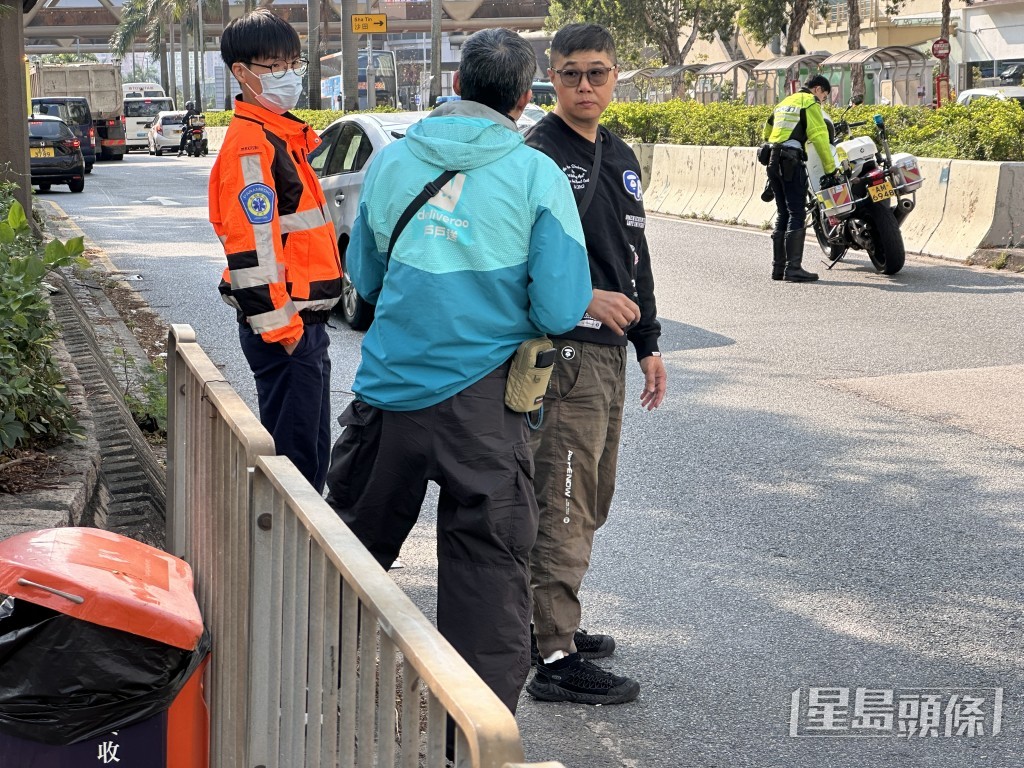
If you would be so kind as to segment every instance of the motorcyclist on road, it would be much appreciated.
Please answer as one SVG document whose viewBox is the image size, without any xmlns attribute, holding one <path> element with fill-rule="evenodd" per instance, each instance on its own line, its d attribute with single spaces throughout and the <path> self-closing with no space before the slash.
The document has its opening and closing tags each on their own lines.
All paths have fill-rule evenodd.
<svg viewBox="0 0 1024 768">
<path fill-rule="evenodd" d="M 185 103 L 186 111 L 182 119 L 182 128 L 178 156 L 183 156 L 186 144 L 191 133 L 190 118 L 201 113 L 201 111 L 196 109 L 196 105 L 194 101 L 190 100 Z"/>
<path fill-rule="evenodd" d="M 829 143 L 829 132 L 821 105 L 830 97 L 831 83 L 823 75 L 816 75 L 807 80 L 803 88 L 782 100 L 775 108 L 763 128 L 763 139 L 771 145 L 768 167 L 768 181 L 779 211 L 773 236 L 773 262 L 772 279 L 793 282 L 817 281 L 819 275 L 801 269 L 805 238 L 807 179 L 805 146 L 809 143 L 820 156 L 825 172 L 821 186 L 834 186 L 836 168 Z"/>
</svg>

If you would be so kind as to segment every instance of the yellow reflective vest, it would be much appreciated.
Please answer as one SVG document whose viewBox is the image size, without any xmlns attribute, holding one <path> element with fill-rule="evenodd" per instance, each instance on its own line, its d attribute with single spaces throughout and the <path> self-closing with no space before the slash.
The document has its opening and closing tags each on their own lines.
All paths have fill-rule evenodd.
<svg viewBox="0 0 1024 768">
<path fill-rule="evenodd" d="M 789 140 L 798 141 L 801 146 L 812 144 L 822 161 L 825 173 L 832 174 L 836 169 L 829 142 L 829 134 L 822 109 L 815 97 L 807 89 L 802 89 L 779 102 L 766 122 L 762 132 L 764 140 L 774 144 L 780 144 Z"/>
</svg>

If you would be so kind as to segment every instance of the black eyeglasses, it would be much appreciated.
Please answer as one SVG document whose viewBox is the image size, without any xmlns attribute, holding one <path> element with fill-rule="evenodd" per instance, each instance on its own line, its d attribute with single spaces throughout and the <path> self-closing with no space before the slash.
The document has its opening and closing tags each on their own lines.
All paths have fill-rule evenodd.
<svg viewBox="0 0 1024 768">
<path fill-rule="evenodd" d="M 584 71 L 572 69 L 552 70 L 558 74 L 563 85 L 570 88 L 577 87 L 580 83 L 582 76 L 586 75 L 587 79 L 591 86 L 599 86 L 603 85 L 607 82 L 609 73 L 615 69 L 613 65 L 612 67 L 594 67 Z"/>
<path fill-rule="evenodd" d="M 249 66 L 255 66 L 268 69 L 274 78 L 280 79 L 284 77 L 286 73 L 290 71 L 299 76 L 304 75 L 308 68 L 308 60 L 305 58 L 299 58 L 289 62 L 281 61 L 277 61 L 270 65 L 266 65 L 254 62 L 249 62 Z"/>
</svg>

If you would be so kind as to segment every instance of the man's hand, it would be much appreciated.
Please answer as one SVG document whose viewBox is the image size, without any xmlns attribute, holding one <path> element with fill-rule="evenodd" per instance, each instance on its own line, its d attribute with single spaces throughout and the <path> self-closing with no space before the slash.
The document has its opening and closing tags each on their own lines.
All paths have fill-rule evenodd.
<svg viewBox="0 0 1024 768">
<path fill-rule="evenodd" d="M 593 297 L 587 309 L 588 314 L 608 327 L 618 335 L 623 336 L 626 330 L 639 320 L 641 315 L 639 306 L 627 297 L 619 292 L 593 289 Z"/>
<path fill-rule="evenodd" d="M 641 397 L 641 406 L 650 411 L 661 405 L 665 397 L 667 388 L 667 375 L 662 356 L 651 355 L 640 360 L 640 365 L 645 377 L 645 385 Z"/>
</svg>

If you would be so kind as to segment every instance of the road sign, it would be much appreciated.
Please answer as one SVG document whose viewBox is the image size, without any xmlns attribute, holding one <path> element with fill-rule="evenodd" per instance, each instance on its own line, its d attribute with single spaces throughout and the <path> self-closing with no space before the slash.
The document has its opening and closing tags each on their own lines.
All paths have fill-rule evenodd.
<svg viewBox="0 0 1024 768">
<path fill-rule="evenodd" d="M 377 14 L 354 14 L 350 15 L 352 32 L 358 34 L 368 33 L 371 34 L 381 34 L 387 32 L 387 15 L 382 13 Z"/>
<path fill-rule="evenodd" d="M 950 51 L 950 44 L 948 40 L 943 38 L 939 38 L 934 41 L 931 48 L 932 55 L 938 59 L 944 59 L 948 58 Z"/>
</svg>

